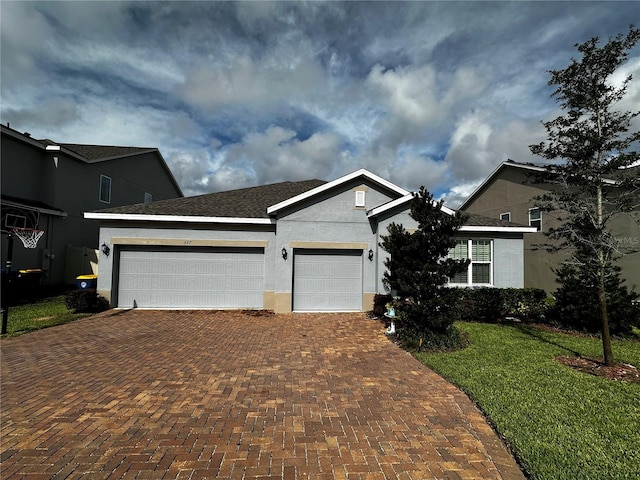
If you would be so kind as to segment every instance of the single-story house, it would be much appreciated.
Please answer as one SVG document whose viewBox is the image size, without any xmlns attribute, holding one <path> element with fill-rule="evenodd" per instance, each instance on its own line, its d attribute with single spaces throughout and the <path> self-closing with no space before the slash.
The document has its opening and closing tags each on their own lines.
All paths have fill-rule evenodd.
<svg viewBox="0 0 640 480">
<path fill-rule="evenodd" d="M 312 311 L 366 311 L 371 309 L 375 293 L 386 293 L 382 280 L 387 253 L 378 245 L 390 222 L 402 223 L 408 230 L 417 228 L 409 215 L 412 193 L 366 170 L 362 169 L 329 182 L 318 180 L 280 183 L 209 194 L 106 209 L 85 213 L 86 218 L 100 220 L 100 272 L 97 285 L 98 292 L 110 300 L 112 306 L 121 308 L 268 309 L 278 313 Z M 473 255 L 468 274 L 455 277 L 456 286 L 523 287 L 523 235 L 536 229 L 472 214 L 459 233 L 456 255 Z"/>
</svg>

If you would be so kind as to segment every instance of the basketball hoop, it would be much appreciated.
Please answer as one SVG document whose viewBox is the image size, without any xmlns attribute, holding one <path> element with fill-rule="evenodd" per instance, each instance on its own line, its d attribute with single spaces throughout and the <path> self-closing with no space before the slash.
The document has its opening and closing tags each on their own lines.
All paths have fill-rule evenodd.
<svg viewBox="0 0 640 480">
<path fill-rule="evenodd" d="M 20 238 L 25 248 L 32 249 L 36 247 L 40 237 L 44 234 L 44 230 L 33 229 L 27 228 L 22 228 L 16 227 L 12 229 L 14 234 Z"/>
</svg>

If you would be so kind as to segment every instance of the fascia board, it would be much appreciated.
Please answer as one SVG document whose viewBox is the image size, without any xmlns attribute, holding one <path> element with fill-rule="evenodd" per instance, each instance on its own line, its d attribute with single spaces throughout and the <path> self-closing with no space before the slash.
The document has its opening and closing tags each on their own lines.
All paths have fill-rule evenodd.
<svg viewBox="0 0 640 480">
<path fill-rule="evenodd" d="M 374 208 L 370 210 L 367 214 L 369 218 L 377 216 L 387 211 L 412 200 L 413 198 L 413 193 L 409 193 L 409 194 L 397 199 Z M 450 215 L 454 215 L 455 211 L 444 205 L 442 205 L 441 210 L 446 213 Z"/>
<path fill-rule="evenodd" d="M 46 145 L 36 140 L 30 136 L 26 136 L 25 134 L 12 129 L 12 128 L 1 125 L 2 129 L 1 130 L 2 135 L 6 135 L 11 137 L 19 141 L 29 144 L 34 147 L 40 150 L 44 150 Z"/>
<path fill-rule="evenodd" d="M 68 216 L 67 212 L 60 210 L 49 209 L 44 207 L 32 206 L 10 201 L 10 200 L 3 199 L 2 202 L 3 205 L 38 211 L 39 213 L 66 218 Z"/>
<path fill-rule="evenodd" d="M 525 227 L 527 226 L 518 227 L 480 226 L 467 225 L 460 227 L 459 231 L 466 232 L 483 232 L 485 233 L 490 232 L 513 233 L 534 233 L 539 230 L 535 227 Z"/>
<path fill-rule="evenodd" d="M 274 219 L 252 218 L 228 217 L 181 216 L 173 215 L 128 214 L 108 213 L 92 212 L 84 212 L 84 219 L 123 221 L 139 221 L 162 222 L 199 223 L 216 223 L 239 224 L 253 224 L 268 225 L 276 223 Z"/>
<path fill-rule="evenodd" d="M 361 169 L 356 171 L 303 193 L 274 205 L 267 208 L 267 213 L 271 215 L 282 209 L 331 189 L 337 186 L 362 176 L 403 196 L 409 194 L 409 192 L 386 180 L 364 169 Z"/>
<path fill-rule="evenodd" d="M 367 216 L 371 218 L 379 215 L 387 211 L 405 203 L 410 201 L 413 197 L 413 193 L 410 193 L 390 202 L 388 202 L 372 209 L 368 213 L 367 211 Z"/>
</svg>

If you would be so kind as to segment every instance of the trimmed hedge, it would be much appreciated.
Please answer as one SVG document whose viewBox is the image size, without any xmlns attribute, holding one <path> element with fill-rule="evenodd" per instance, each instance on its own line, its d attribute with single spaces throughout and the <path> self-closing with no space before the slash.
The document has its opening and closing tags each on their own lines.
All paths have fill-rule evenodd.
<svg viewBox="0 0 640 480">
<path fill-rule="evenodd" d="M 68 293 L 65 298 L 65 303 L 68 309 L 74 313 L 96 313 L 104 311 L 109 308 L 109 303 L 105 298 L 98 295 L 96 290 L 90 289 L 84 290 L 73 290 Z"/>
<path fill-rule="evenodd" d="M 461 320 L 491 323 L 497 323 L 509 318 L 513 318 L 525 322 L 543 322 L 547 313 L 546 292 L 540 289 L 495 288 L 484 287 L 480 288 L 467 288 L 461 289 L 461 298 L 458 308 Z"/>
</svg>

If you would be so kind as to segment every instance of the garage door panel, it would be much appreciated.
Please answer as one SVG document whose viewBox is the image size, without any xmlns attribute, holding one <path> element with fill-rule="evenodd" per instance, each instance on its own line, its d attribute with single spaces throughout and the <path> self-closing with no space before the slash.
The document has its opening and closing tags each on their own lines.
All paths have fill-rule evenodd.
<svg viewBox="0 0 640 480">
<path fill-rule="evenodd" d="M 118 306 L 125 307 L 137 306 L 147 308 L 263 308 L 264 272 L 264 251 L 260 249 L 240 249 L 160 248 L 152 249 L 141 247 L 121 251 L 118 291 Z"/>
<path fill-rule="evenodd" d="M 294 253 L 294 268 L 293 309 L 299 311 L 358 311 L 362 309 L 362 255 L 360 250 L 299 250 Z"/>
</svg>

